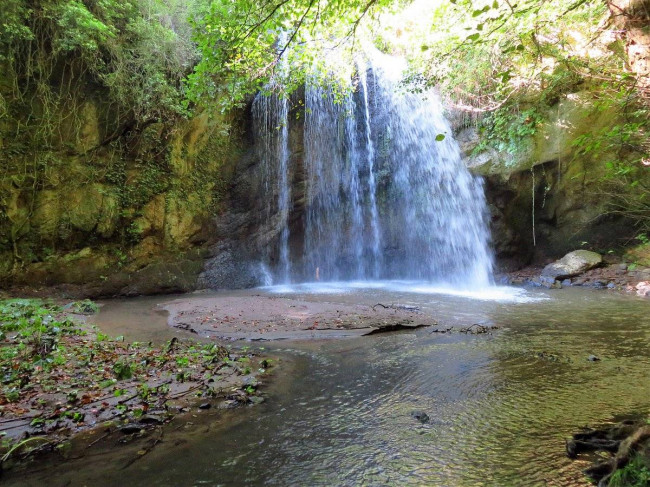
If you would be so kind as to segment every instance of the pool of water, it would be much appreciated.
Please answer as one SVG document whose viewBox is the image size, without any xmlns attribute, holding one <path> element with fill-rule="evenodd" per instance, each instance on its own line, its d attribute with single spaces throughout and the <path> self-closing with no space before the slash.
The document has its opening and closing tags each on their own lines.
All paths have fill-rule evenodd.
<svg viewBox="0 0 650 487">
<path fill-rule="evenodd" d="M 319 485 L 544 486 L 590 486 L 581 472 L 586 462 L 568 460 L 564 453 L 564 440 L 583 426 L 609 422 L 618 416 L 650 412 L 650 301 L 583 288 L 554 291 L 502 289 L 504 296 L 487 299 L 443 294 L 444 290 L 409 289 L 410 284 L 334 286 L 322 293 L 308 286 L 229 293 L 243 295 L 272 293 L 301 299 L 348 303 L 416 305 L 445 325 L 484 323 L 500 327 L 489 335 L 437 334 L 430 329 L 340 340 L 264 343 L 264 348 L 281 358 L 280 368 L 266 391 L 266 404 L 215 415 L 212 424 L 193 429 L 184 442 L 165 441 L 128 469 L 109 455 L 51 467 L 20 478 L 20 485 L 73 485 L 115 485 L 128 479 L 128 485 L 186 486 L 291 485 Z M 173 336 L 155 305 L 172 297 L 105 302 L 98 323 L 109 332 L 134 336 L 142 340 Z M 413 411 L 424 411 L 431 419 L 425 425 L 413 417 Z M 588 361 L 590 354 L 602 360 Z"/>
</svg>

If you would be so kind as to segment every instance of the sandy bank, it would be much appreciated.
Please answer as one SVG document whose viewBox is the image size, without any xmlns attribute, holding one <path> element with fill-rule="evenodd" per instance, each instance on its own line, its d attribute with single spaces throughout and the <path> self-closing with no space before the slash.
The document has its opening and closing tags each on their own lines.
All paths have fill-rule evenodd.
<svg viewBox="0 0 650 487">
<path fill-rule="evenodd" d="M 358 336 L 401 329 L 412 329 L 436 324 L 431 317 L 419 312 L 418 308 L 388 304 L 377 304 L 373 306 L 309 301 L 284 297 L 253 295 L 249 296 L 213 296 L 181 298 L 165 304 L 163 308 L 169 312 L 168 323 L 175 328 L 187 330 L 210 338 L 262 340 L 295 339 L 310 339 L 353 336 Z"/>
</svg>

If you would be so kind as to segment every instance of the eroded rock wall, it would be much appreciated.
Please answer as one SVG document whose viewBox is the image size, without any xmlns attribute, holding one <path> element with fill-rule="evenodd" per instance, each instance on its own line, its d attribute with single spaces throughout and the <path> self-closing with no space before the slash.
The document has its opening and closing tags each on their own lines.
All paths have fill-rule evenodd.
<svg viewBox="0 0 650 487">
<path fill-rule="evenodd" d="M 594 151 L 587 155 L 579 153 L 577 141 L 581 138 L 614 126 L 620 119 L 620 114 L 613 108 L 604 110 L 596 102 L 596 95 L 587 91 L 569 95 L 559 103 L 547 110 L 534 135 L 524 140 L 516 152 L 500 152 L 493 148 L 477 151 L 481 136 L 475 127 L 461 128 L 457 135 L 465 156 L 465 163 L 472 171 L 485 177 L 487 197 L 490 205 L 493 242 L 500 269 L 511 270 L 533 262 L 539 263 L 558 257 L 578 248 L 592 248 L 606 253 L 629 243 L 637 231 L 629 220 L 612 212 L 612 198 L 603 185 L 607 162 L 621 156 L 602 150 Z"/>
<path fill-rule="evenodd" d="M 91 296 L 186 291 L 197 288 L 197 280 L 215 237 L 214 215 L 225 212 L 225 194 L 235 161 L 239 160 L 241 144 L 237 120 L 219 115 L 202 113 L 189 120 L 155 121 L 139 126 L 113 127 L 111 107 L 104 103 L 101 90 L 89 86 L 76 95 L 73 113 L 62 112 L 52 119 L 59 120 L 53 131 L 57 138 L 45 147 L 31 146 L 27 135 L 20 137 L 21 120 L 4 117 L 0 129 L 0 288 L 60 286 L 70 294 Z"/>
</svg>

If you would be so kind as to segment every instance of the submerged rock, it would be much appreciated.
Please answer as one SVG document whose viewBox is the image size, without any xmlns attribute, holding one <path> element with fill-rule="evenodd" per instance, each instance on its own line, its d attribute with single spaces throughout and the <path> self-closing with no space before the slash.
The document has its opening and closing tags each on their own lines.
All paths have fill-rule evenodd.
<svg viewBox="0 0 650 487">
<path fill-rule="evenodd" d="M 546 266 L 543 270 L 541 274 L 543 278 L 563 279 L 573 277 L 602 264 L 602 256 L 598 253 L 585 250 L 577 250 L 567 254 L 561 259 Z"/>
<path fill-rule="evenodd" d="M 419 410 L 415 410 L 410 413 L 413 418 L 418 420 L 420 423 L 425 424 L 429 422 L 430 421 L 430 417 L 423 411 Z"/>
</svg>

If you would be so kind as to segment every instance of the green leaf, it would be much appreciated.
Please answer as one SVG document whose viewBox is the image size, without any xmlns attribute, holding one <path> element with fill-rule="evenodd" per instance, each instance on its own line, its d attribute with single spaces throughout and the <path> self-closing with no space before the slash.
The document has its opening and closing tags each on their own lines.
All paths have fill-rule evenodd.
<svg viewBox="0 0 650 487">
<path fill-rule="evenodd" d="M 475 10 L 472 13 L 472 17 L 477 17 L 486 12 L 490 10 L 491 6 L 487 5 L 481 9 Z"/>
<path fill-rule="evenodd" d="M 446 135 L 441 133 L 442 134 L 438 134 L 435 138 L 435 140 L 439 142 L 444 140 L 446 137 Z"/>
</svg>

